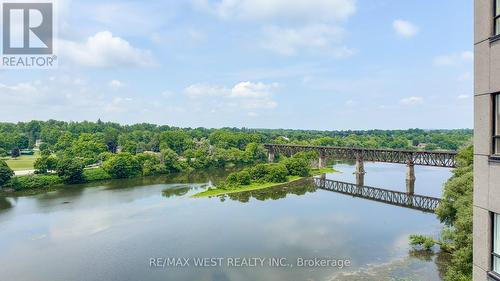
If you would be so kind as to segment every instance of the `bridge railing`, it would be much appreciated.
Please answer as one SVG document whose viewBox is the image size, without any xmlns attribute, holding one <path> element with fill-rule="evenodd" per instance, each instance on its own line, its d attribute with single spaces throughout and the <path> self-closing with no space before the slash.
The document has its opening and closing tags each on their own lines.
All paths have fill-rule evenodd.
<svg viewBox="0 0 500 281">
<path fill-rule="evenodd" d="M 403 207 L 419 210 L 426 212 L 433 213 L 439 205 L 440 199 L 432 197 L 419 195 L 414 195 L 402 192 L 366 186 L 359 186 L 355 184 L 327 179 L 317 178 L 313 178 L 313 181 L 316 187 L 322 189 L 353 196 Z"/>
</svg>

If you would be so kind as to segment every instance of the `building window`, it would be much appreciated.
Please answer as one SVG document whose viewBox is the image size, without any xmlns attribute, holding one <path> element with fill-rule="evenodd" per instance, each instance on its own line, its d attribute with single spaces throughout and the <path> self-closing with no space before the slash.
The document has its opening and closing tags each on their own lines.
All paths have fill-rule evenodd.
<svg viewBox="0 0 500 281">
<path fill-rule="evenodd" d="M 496 155 L 500 155 L 500 94 L 496 94 L 494 98 L 495 99 L 494 104 L 494 110 L 495 114 L 494 119 L 494 154 Z M 499 1 L 500 3 L 500 0 L 496 0 Z"/>
<path fill-rule="evenodd" d="M 494 214 L 493 231 L 493 271 L 497 273 L 500 273 L 500 215 L 498 214 Z"/>
<path fill-rule="evenodd" d="M 500 0 L 494 0 L 494 34 L 495 36 L 500 35 Z"/>
</svg>

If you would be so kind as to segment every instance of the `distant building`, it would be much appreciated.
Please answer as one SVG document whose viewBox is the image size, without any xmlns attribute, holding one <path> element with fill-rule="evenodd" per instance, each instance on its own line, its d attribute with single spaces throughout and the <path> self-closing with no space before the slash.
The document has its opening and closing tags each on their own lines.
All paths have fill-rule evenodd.
<svg viewBox="0 0 500 281">
<path fill-rule="evenodd" d="M 494 280 L 500 280 L 500 0 L 475 0 L 474 10 L 474 62 L 474 178 L 473 227 L 473 280 L 477 281 Z"/>
<path fill-rule="evenodd" d="M 426 143 L 419 143 L 417 146 L 418 148 L 425 149 L 428 144 Z"/>
</svg>

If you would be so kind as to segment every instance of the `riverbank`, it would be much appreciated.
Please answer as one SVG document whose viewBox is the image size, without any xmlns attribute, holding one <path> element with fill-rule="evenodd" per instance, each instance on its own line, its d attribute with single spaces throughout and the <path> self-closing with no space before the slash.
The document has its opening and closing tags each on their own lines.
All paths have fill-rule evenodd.
<svg viewBox="0 0 500 281">
<path fill-rule="evenodd" d="M 294 176 L 289 176 L 287 182 L 276 183 L 270 182 L 259 183 L 255 183 L 248 185 L 240 186 L 230 189 L 225 189 L 215 188 L 209 189 L 191 196 L 193 198 L 197 198 L 210 197 L 241 192 L 259 190 L 289 184 L 305 178 L 306 177 Z M 339 172 L 332 168 L 323 168 L 321 169 L 315 169 L 311 170 L 310 176 L 316 176 L 324 173 Z"/>
<path fill-rule="evenodd" d="M 225 179 L 230 172 L 238 171 L 244 167 L 240 166 L 234 166 L 226 168 L 211 168 L 203 170 L 196 170 L 148 176 L 139 176 L 121 179 L 113 179 L 100 168 L 84 171 L 85 177 L 85 182 L 74 184 L 66 184 L 59 181 L 51 183 L 43 178 L 58 177 L 55 175 L 35 175 L 16 177 L 23 178 L 32 183 L 31 186 L 21 190 L 16 190 L 11 187 L 0 188 L 0 197 L 18 197 L 29 196 L 66 189 L 85 187 L 91 187 L 105 185 L 111 182 L 116 184 L 128 182 L 154 184 L 169 182 L 184 183 L 194 182 L 201 183 L 212 182 L 216 184 Z"/>
</svg>

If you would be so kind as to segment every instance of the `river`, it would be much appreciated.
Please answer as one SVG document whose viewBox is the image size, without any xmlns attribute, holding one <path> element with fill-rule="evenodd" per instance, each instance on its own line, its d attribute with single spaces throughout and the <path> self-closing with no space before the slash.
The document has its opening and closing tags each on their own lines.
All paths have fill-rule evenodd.
<svg viewBox="0 0 500 281">
<path fill-rule="evenodd" d="M 447 257 L 413 252 L 408 245 L 408 235 L 413 233 L 437 235 L 442 226 L 433 214 L 303 186 L 277 188 L 222 197 L 194 199 L 189 197 L 224 177 L 225 171 L 213 171 L 199 174 L 112 181 L 96 184 L 69 186 L 57 191 L 26 197 L 0 198 L 0 280 L 84 281 L 103 280 L 119 281 L 132 280 L 321 280 L 438 280 Z M 405 191 L 405 165 L 366 163 L 365 185 L 401 191 Z M 416 166 L 415 194 L 440 197 L 443 183 L 451 176 L 449 169 Z M 342 173 L 328 173 L 326 178 L 354 182 L 354 166 L 347 164 L 336 164 L 335 168 Z M 317 266 L 302 267 L 297 264 L 297 258 L 348 261 L 342 266 Z M 194 265 L 195 258 L 212 258 L 221 262 L 220 266 L 204 267 Z M 162 258 L 180 258 L 174 263 L 162 263 Z M 263 264 L 244 263 L 257 259 L 264 260 Z M 276 263 L 269 265 L 270 260 Z"/>
</svg>

